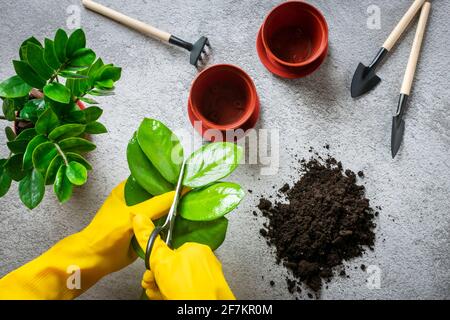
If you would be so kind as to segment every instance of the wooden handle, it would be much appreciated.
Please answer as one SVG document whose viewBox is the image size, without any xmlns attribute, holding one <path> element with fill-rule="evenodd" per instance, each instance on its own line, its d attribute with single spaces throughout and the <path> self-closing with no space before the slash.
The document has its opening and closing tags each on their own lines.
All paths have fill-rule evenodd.
<svg viewBox="0 0 450 320">
<path fill-rule="evenodd" d="M 400 37 L 407 27 L 419 10 L 422 7 L 426 0 L 415 0 L 414 2 L 408 10 L 394 29 L 389 36 L 383 45 L 383 47 L 389 51 L 391 50 Z"/>
<path fill-rule="evenodd" d="M 420 53 L 422 43 L 431 7 L 431 3 L 426 2 L 423 6 L 417 28 L 413 44 L 405 74 L 401 90 L 401 94 L 409 95 L 411 90 L 412 84 L 414 77 L 416 68 Z"/>
<path fill-rule="evenodd" d="M 169 33 L 160 30 L 154 27 L 137 20 L 129 17 L 123 14 L 102 5 L 90 0 L 82 0 L 83 5 L 87 8 L 98 13 L 129 27 L 149 36 L 153 37 L 162 41 L 168 42 L 171 36 Z"/>
</svg>

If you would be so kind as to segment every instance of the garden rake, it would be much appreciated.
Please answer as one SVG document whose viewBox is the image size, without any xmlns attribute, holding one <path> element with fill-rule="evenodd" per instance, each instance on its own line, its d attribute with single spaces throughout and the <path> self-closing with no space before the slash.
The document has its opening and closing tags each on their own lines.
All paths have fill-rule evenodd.
<svg viewBox="0 0 450 320">
<path fill-rule="evenodd" d="M 169 33 L 156 28 L 152 26 L 127 16 L 121 13 L 90 0 L 82 0 L 83 5 L 87 8 L 98 13 L 149 36 L 170 44 L 176 45 L 189 51 L 190 53 L 190 64 L 191 64 L 198 68 L 200 63 L 201 64 L 205 63 L 208 52 L 211 47 L 207 37 L 203 36 L 193 44 L 183 40 Z"/>
</svg>

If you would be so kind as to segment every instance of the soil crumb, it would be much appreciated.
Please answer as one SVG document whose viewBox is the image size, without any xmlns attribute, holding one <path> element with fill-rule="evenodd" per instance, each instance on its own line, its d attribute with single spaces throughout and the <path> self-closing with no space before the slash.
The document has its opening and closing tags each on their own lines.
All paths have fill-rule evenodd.
<svg viewBox="0 0 450 320">
<path fill-rule="evenodd" d="M 301 160 L 300 179 L 291 186 L 286 184 L 280 189 L 286 200 L 273 202 L 265 198 L 260 199 L 259 208 L 268 221 L 265 227 L 260 232 L 267 240 L 268 244 L 276 249 L 277 263 L 281 263 L 292 272 L 294 279 L 286 279 L 288 288 L 291 293 L 301 292 L 300 284 L 305 284 L 316 293 L 320 292 L 323 279 L 328 283 L 333 275 L 333 267 L 342 266 L 343 261 L 362 255 L 366 248 L 373 249 L 375 237 L 374 211 L 370 206 L 369 201 L 365 196 L 365 187 L 356 184 L 356 176 L 362 177 L 363 173 L 356 175 L 352 170 L 344 170 L 341 163 L 331 157 L 322 160 L 313 157 L 309 161 Z M 345 271 L 341 271 L 341 276 L 346 276 Z"/>
</svg>

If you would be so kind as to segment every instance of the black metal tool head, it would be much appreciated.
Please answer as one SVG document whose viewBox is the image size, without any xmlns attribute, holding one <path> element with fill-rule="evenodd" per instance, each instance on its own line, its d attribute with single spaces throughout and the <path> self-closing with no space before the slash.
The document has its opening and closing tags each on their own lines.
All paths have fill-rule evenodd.
<svg viewBox="0 0 450 320">
<path fill-rule="evenodd" d="M 401 116 L 395 116 L 394 115 L 392 124 L 391 145 L 391 152 L 392 158 L 395 158 L 396 154 L 397 154 L 403 140 L 403 137 L 405 129 L 405 122 L 402 118 Z"/>
<path fill-rule="evenodd" d="M 392 126 L 391 139 L 391 150 L 392 158 L 395 158 L 396 154 L 397 154 L 403 139 L 405 128 L 405 121 L 403 120 L 403 116 L 406 109 L 407 99 L 408 101 L 408 95 L 402 94 L 400 96 L 396 114 L 393 118 Z"/>
<path fill-rule="evenodd" d="M 360 63 L 359 64 L 354 74 L 351 85 L 351 96 L 354 98 L 358 97 L 364 94 L 374 88 L 381 80 L 375 73 L 374 68 L 368 67 Z"/>
<path fill-rule="evenodd" d="M 195 42 L 192 48 L 190 56 L 190 63 L 198 68 L 199 62 L 204 62 L 206 58 L 207 53 L 207 47 L 208 49 L 211 47 L 209 41 L 207 37 L 202 36 L 197 42 Z"/>
<path fill-rule="evenodd" d="M 198 68 L 199 66 L 199 62 L 204 63 L 206 62 L 206 57 L 210 50 L 211 46 L 209 41 L 207 37 L 202 36 L 198 41 L 193 44 L 183 40 L 173 35 L 169 38 L 169 43 L 170 43 L 183 48 L 190 51 L 190 64 L 191 64 Z"/>
<path fill-rule="evenodd" d="M 378 52 L 371 64 L 368 66 L 366 66 L 360 62 L 354 74 L 351 85 L 351 97 L 355 98 L 360 96 L 374 88 L 381 80 L 375 73 L 377 67 L 381 63 L 388 52 L 383 46 Z"/>
</svg>

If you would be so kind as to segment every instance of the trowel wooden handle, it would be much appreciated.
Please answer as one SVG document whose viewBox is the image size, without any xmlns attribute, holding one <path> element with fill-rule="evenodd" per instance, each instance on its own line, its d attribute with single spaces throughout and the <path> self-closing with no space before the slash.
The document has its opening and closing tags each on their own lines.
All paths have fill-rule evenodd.
<svg viewBox="0 0 450 320">
<path fill-rule="evenodd" d="M 419 10 L 422 7 L 426 0 L 415 0 L 414 2 L 408 10 L 394 29 L 389 36 L 383 45 L 383 47 L 389 51 L 391 50 L 400 37 Z"/>
<path fill-rule="evenodd" d="M 423 39 L 431 7 L 431 2 L 426 2 L 423 6 L 421 12 L 415 36 L 407 67 L 401 89 L 401 94 L 409 95 L 410 93 L 419 57 Z"/>
<path fill-rule="evenodd" d="M 154 27 L 125 15 L 95 2 L 90 0 L 82 0 L 83 5 L 87 8 L 98 13 L 118 22 L 124 25 L 134 29 L 144 34 L 166 42 L 169 42 L 171 35 Z"/>
</svg>

